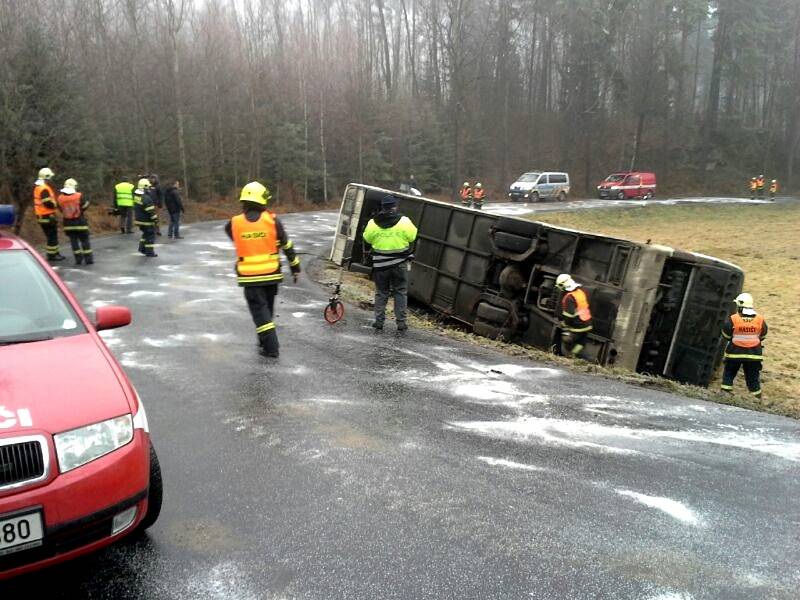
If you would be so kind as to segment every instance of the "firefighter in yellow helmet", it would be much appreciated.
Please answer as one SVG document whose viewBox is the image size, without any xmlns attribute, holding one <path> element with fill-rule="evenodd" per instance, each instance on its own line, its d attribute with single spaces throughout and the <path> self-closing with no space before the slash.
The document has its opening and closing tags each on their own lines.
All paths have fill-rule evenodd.
<svg viewBox="0 0 800 600">
<path fill-rule="evenodd" d="M 589 333 L 593 328 L 589 299 L 584 289 L 568 274 L 561 274 L 556 278 L 555 287 L 564 293 L 562 297 L 562 342 L 561 353 L 566 356 L 580 357 L 582 352 L 586 345 Z"/>
<path fill-rule="evenodd" d="M 754 301 L 752 295 L 748 293 L 741 293 L 734 299 L 737 309 L 736 313 L 732 314 L 725 323 L 722 330 L 723 337 L 728 340 L 724 356 L 724 368 L 721 389 L 726 392 L 732 393 L 734 380 L 740 368 L 744 370 L 747 387 L 752 395 L 759 398 L 762 393 L 760 382 L 760 375 L 763 359 L 763 341 L 767 334 L 768 330 L 767 324 L 763 317 L 754 310 Z"/>
<path fill-rule="evenodd" d="M 300 273 L 300 261 L 295 252 L 293 245 L 279 219 L 266 209 L 270 196 L 268 189 L 259 182 L 250 182 L 241 189 L 242 213 L 233 217 L 225 226 L 225 230 L 234 243 L 237 256 L 236 271 L 239 285 L 244 288 L 244 295 L 256 328 L 261 354 L 267 357 L 279 357 L 279 344 L 274 321 L 274 307 L 275 299 L 282 276 L 279 249 L 283 251 L 289 263 L 295 283 Z"/>
<path fill-rule="evenodd" d="M 137 188 L 134 191 L 134 224 L 139 227 L 142 233 L 139 245 L 138 251 L 147 257 L 157 257 L 155 250 L 155 245 L 156 229 L 158 222 L 158 216 L 154 200 L 150 190 L 151 184 L 148 178 L 143 177 L 138 180 Z"/>
<path fill-rule="evenodd" d="M 56 214 L 57 206 L 57 198 L 55 190 L 51 183 L 54 173 L 50 168 L 44 167 L 38 171 L 38 178 L 35 182 L 33 192 L 34 213 L 46 239 L 45 247 L 47 260 L 53 262 L 66 260 L 60 252 L 58 236 L 58 222 Z"/>
</svg>

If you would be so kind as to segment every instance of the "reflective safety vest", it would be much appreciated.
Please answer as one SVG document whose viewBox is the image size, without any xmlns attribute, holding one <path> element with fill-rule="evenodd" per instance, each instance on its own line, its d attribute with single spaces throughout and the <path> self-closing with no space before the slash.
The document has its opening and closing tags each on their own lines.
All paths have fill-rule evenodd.
<svg viewBox="0 0 800 600">
<path fill-rule="evenodd" d="M 591 324 L 592 317 L 588 300 L 587 293 L 579 287 L 574 290 L 565 294 L 562 299 L 562 315 L 567 330 L 578 333 L 589 331 L 593 328 Z M 576 313 L 569 313 L 568 302 L 571 297 L 576 305 Z"/>
<path fill-rule="evenodd" d="M 82 195 L 79 191 L 72 194 L 60 194 L 58 198 L 58 204 L 65 219 L 70 220 L 78 219 L 82 216 L 81 207 L 81 201 Z"/>
<path fill-rule="evenodd" d="M 761 178 L 761 177 L 756 180 L 758 190 L 759 189 L 763 189 L 765 182 L 764 178 Z"/>
<path fill-rule="evenodd" d="M 755 179 L 751 179 L 750 182 L 750 189 L 751 191 L 755 191 L 757 188 L 757 183 Z"/>
<path fill-rule="evenodd" d="M 34 212 L 37 217 L 47 217 L 54 214 L 56 211 L 55 205 L 56 201 L 55 191 L 49 183 L 43 181 L 43 183 L 35 185 L 33 193 L 34 207 Z M 53 203 L 53 207 L 43 204 L 47 200 Z M 42 198 L 45 191 L 49 192 L 49 198 Z"/>
<path fill-rule="evenodd" d="M 115 191 L 116 205 L 119 207 L 129 207 L 133 206 L 134 202 L 133 192 L 136 186 L 128 182 L 122 182 L 115 185 Z"/>
<path fill-rule="evenodd" d="M 485 196 L 485 190 L 482 188 L 476 188 L 473 194 L 473 198 L 476 200 L 483 200 Z"/>
<path fill-rule="evenodd" d="M 462 187 L 461 191 L 460 192 L 460 196 L 462 200 L 467 200 L 471 198 L 472 196 L 472 189 L 469 187 Z"/>
<path fill-rule="evenodd" d="M 238 258 L 237 271 L 239 283 L 256 283 L 277 282 L 282 279 L 277 233 L 274 214 L 264 210 L 256 222 L 249 222 L 244 214 L 234 216 L 231 220 L 231 231 Z"/>
<path fill-rule="evenodd" d="M 762 360 L 762 334 L 765 324 L 764 318 L 760 315 L 747 316 L 736 313 L 731 316 L 730 340 L 725 352 L 725 358 L 752 360 Z M 723 330 L 725 337 L 729 336 Z"/>
<path fill-rule="evenodd" d="M 777 182 L 774 182 L 770 184 L 769 191 L 772 193 L 776 193 L 778 190 L 778 186 Z"/>
</svg>

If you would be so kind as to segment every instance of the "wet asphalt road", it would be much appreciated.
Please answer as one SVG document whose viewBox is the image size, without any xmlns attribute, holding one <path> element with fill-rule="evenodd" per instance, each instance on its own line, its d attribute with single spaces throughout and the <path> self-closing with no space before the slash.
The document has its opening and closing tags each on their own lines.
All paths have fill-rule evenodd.
<svg viewBox="0 0 800 600">
<path fill-rule="evenodd" d="M 92 268 L 59 270 L 88 309 L 110 302 L 133 307 L 134 324 L 103 335 L 135 383 L 146 406 L 165 481 L 165 503 L 161 518 L 146 537 L 15 582 L 0 592 L 1 598 L 304 599 L 363 598 L 722 599 L 797 598 L 800 582 L 800 422 L 682 398 L 535 364 L 422 331 L 373 333 L 368 314 L 349 306 L 345 321 L 329 327 L 321 316 L 328 292 L 306 279 L 282 287 L 277 310 L 282 357 L 269 362 L 257 355 L 251 320 L 232 274 L 232 249 L 219 224 L 187 226 L 184 240 L 159 246 L 157 260 L 137 256 L 134 235 L 96 240 L 97 263 Z M 336 215 L 285 215 L 284 223 L 301 253 L 327 253 Z"/>
</svg>

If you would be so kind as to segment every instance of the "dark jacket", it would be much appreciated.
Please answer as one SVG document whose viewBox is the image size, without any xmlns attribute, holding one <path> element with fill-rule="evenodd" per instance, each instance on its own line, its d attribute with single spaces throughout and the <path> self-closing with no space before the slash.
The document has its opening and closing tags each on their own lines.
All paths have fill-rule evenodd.
<svg viewBox="0 0 800 600">
<path fill-rule="evenodd" d="M 179 213 L 185 212 L 179 189 L 173 185 L 168 188 L 165 195 L 165 204 L 166 208 L 169 213 Z"/>
<path fill-rule="evenodd" d="M 154 225 L 158 222 L 158 217 L 153 197 L 152 190 L 144 190 L 136 189 L 134 193 L 135 224 L 141 226 Z"/>
<path fill-rule="evenodd" d="M 301 270 L 299 257 L 297 256 L 292 242 L 289 238 L 280 220 L 274 216 L 278 244 L 289 262 L 291 271 L 294 274 L 300 273 Z M 247 208 L 244 213 L 247 220 L 252 223 L 258 221 L 261 217 L 263 209 Z M 248 287 L 257 286 L 278 285 L 279 281 L 271 281 L 271 282 L 249 283 L 240 283 L 241 286 Z M 225 225 L 225 232 L 231 240 L 233 239 L 232 230 L 232 221 L 229 220 Z"/>
<path fill-rule="evenodd" d="M 155 183 L 150 189 L 150 193 L 154 204 L 156 208 L 160 209 L 164 206 L 165 192 L 163 186 L 159 183 Z"/>
</svg>

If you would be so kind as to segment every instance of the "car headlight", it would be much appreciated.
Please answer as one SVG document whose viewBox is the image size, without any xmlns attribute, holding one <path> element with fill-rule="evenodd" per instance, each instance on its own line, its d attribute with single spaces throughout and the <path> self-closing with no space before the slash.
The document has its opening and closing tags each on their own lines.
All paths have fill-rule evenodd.
<svg viewBox="0 0 800 600">
<path fill-rule="evenodd" d="M 529 196 L 529 194 L 527 193 L 523 195 L 525 196 L 523 197 L 528 198 Z"/>
<path fill-rule="evenodd" d="M 133 437 L 133 421 L 131 415 L 127 414 L 119 417 L 58 434 L 54 436 L 56 451 L 61 472 L 65 473 L 105 455 L 129 443 Z"/>
</svg>

